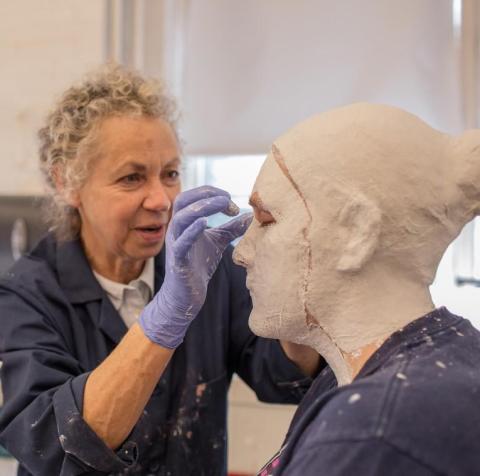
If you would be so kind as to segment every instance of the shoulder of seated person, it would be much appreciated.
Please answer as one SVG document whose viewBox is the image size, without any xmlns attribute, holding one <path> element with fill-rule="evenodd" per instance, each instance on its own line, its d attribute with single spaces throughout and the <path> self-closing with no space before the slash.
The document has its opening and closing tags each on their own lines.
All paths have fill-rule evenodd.
<svg viewBox="0 0 480 476">
<path fill-rule="evenodd" d="M 430 435 L 432 428 L 436 427 L 438 433 L 444 434 L 453 443 L 455 438 L 451 423 L 455 421 L 459 439 L 466 426 L 470 425 L 472 414 L 476 413 L 477 397 L 475 380 L 480 381 L 480 368 L 473 376 L 470 367 L 447 370 L 434 359 L 420 357 L 405 367 L 393 364 L 387 366 L 376 373 L 358 379 L 351 384 L 334 389 L 322 405 L 321 399 L 317 399 L 317 411 L 308 424 L 307 430 L 312 438 L 318 442 L 370 437 L 394 438 L 401 437 L 410 438 L 413 430 L 418 438 L 424 431 L 426 436 Z M 480 426 L 475 431 L 480 442 Z M 455 404 L 461 400 L 463 405 Z"/>
</svg>

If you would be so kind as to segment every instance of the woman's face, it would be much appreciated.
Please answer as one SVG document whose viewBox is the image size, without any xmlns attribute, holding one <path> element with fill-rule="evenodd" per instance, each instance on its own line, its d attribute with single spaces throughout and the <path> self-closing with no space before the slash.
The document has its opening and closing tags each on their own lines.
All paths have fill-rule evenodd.
<svg viewBox="0 0 480 476">
<path fill-rule="evenodd" d="M 157 254 L 163 246 L 167 224 L 170 218 L 172 204 L 180 189 L 179 169 L 180 165 L 180 153 L 175 135 L 171 127 L 164 120 L 142 117 L 131 117 L 126 116 L 108 118 L 101 122 L 98 140 L 98 156 L 92 160 L 88 179 L 74 197 L 73 201 L 81 216 L 81 237 L 88 256 L 97 272 L 112 276 L 112 268 L 143 265 L 144 260 Z"/>
</svg>

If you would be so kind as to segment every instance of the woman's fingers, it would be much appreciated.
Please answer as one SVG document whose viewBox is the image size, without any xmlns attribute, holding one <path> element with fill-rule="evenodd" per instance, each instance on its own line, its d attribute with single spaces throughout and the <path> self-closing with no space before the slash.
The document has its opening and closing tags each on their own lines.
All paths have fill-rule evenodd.
<svg viewBox="0 0 480 476">
<path fill-rule="evenodd" d="M 211 186 L 202 186 L 187 191 L 182 193 L 178 195 L 174 203 L 173 208 L 173 212 L 174 214 L 188 206 L 200 200 L 217 196 L 224 196 L 229 199 L 231 198 L 229 193 L 225 191 L 215 187 Z"/>
<path fill-rule="evenodd" d="M 231 242 L 244 234 L 251 223 L 253 218 L 253 213 L 245 213 L 220 226 L 207 230 L 207 234 L 211 236 L 219 246 L 223 249 Z"/>
<path fill-rule="evenodd" d="M 253 217 L 253 213 L 245 213 L 218 227 L 208 229 L 206 233 L 213 241 L 218 249 L 222 252 L 230 242 L 243 235 L 251 223 Z M 207 229 L 207 219 L 201 216 L 191 223 L 181 234 L 176 240 L 173 245 L 173 250 L 177 259 L 183 258 L 201 233 Z"/>
<path fill-rule="evenodd" d="M 215 197 L 201 199 L 191 204 L 180 210 L 175 214 L 173 216 L 171 226 L 174 239 L 178 239 L 183 232 L 194 222 L 199 218 L 203 217 L 207 217 L 225 210 L 228 208 L 230 201 L 229 197 L 223 195 L 221 196 L 213 196 Z"/>
<path fill-rule="evenodd" d="M 178 258 L 185 256 L 188 251 L 198 237 L 207 228 L 207 217 L 221 212 L 233 217 L 238 214 L 240 208 L 232 202 L 228 193 L 215 187 L 205 186 L 182 193 L 175 202 L 174 213 L 170 226 L 170 232 L 173 239 L 174 254 Z M 206 232 L 222 250 L 232 241 L 243 234 L 251 222 L 252 214 L 245 214 L 216 228 L 211 229 Z"/>
<path fill-rule="evenodd" d="M 204 217 L 199 217 L 192 223 L 188 226 L 173 244 L 173 251 L 176 258 L 180 260 L 185 257 L 191 247 L 197 238 L 207 227 L 207 219 Z"/>
</svg>

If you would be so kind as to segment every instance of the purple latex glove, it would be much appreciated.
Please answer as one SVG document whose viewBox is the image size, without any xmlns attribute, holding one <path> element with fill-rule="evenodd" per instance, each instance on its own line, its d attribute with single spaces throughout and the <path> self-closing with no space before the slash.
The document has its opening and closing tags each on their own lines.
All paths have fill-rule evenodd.
<svg viewBox="0 0 480 476">
<path fill-rule="evenodd" d="M 209 186 L 203 186 L 180 194 L 174 203 L 173 216 L 166 235 L 166 258 L 164 283 L 159 291 L 141 313 L 139 320 L 139 324 L 146 336 L 154 342 L 164 347 L 174 349 L 182 342 L 189 325 L 199 312 L 205 301 L 208 283 L 215 271 L 228 244 L 247 230 L 252 218 L 251 214 L 243 214 L 218 227 L 207 229 L 207 217 L 221 211 L 229 216 L 238 214 L 238 208 L 231 200 L 228 192 Z"/>
</svg>

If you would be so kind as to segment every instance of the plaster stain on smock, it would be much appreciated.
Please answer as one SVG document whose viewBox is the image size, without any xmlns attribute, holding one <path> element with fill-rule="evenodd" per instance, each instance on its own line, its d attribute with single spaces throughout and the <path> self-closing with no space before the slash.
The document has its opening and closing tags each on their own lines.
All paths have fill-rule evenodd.
<svg viewBox="0 0 480 476">
<path fill-rule="evenodd" d="M 351 404 L 355 403 L 361 399 L 361 395 L 359 393 L 355 393 L 350 396 L 348 400 L 348 403 Z"/>
<path fill-rule="evenodd" d="M 458 331 L 456 327 L 452 326 L 451 328 L 454 332 L 455 330 L 456 335 L 462 337 L 464 337 L 464 334 L 462 332 Z"/>
<path fill-rule="evenodd" d="M 401 380 L 407 380 L 407 376 L 403 373 L 401 372 L 397 372 L 396 377 Z"/>
<path fill-rule="evenodd" d="M 424 340 L 426 344 L 426 345 L 430 346 L 434 346 L 434 344 L 433 340 L 431 336 L 427 335 L 428 336 L 425 336 Z"/>
<path fill-rule="evenodd" d="M 437 366 L 443 369 L 446 369 L 446 365 L 442 362 L 438 360 L 435 363 Z"/>
</svg>

